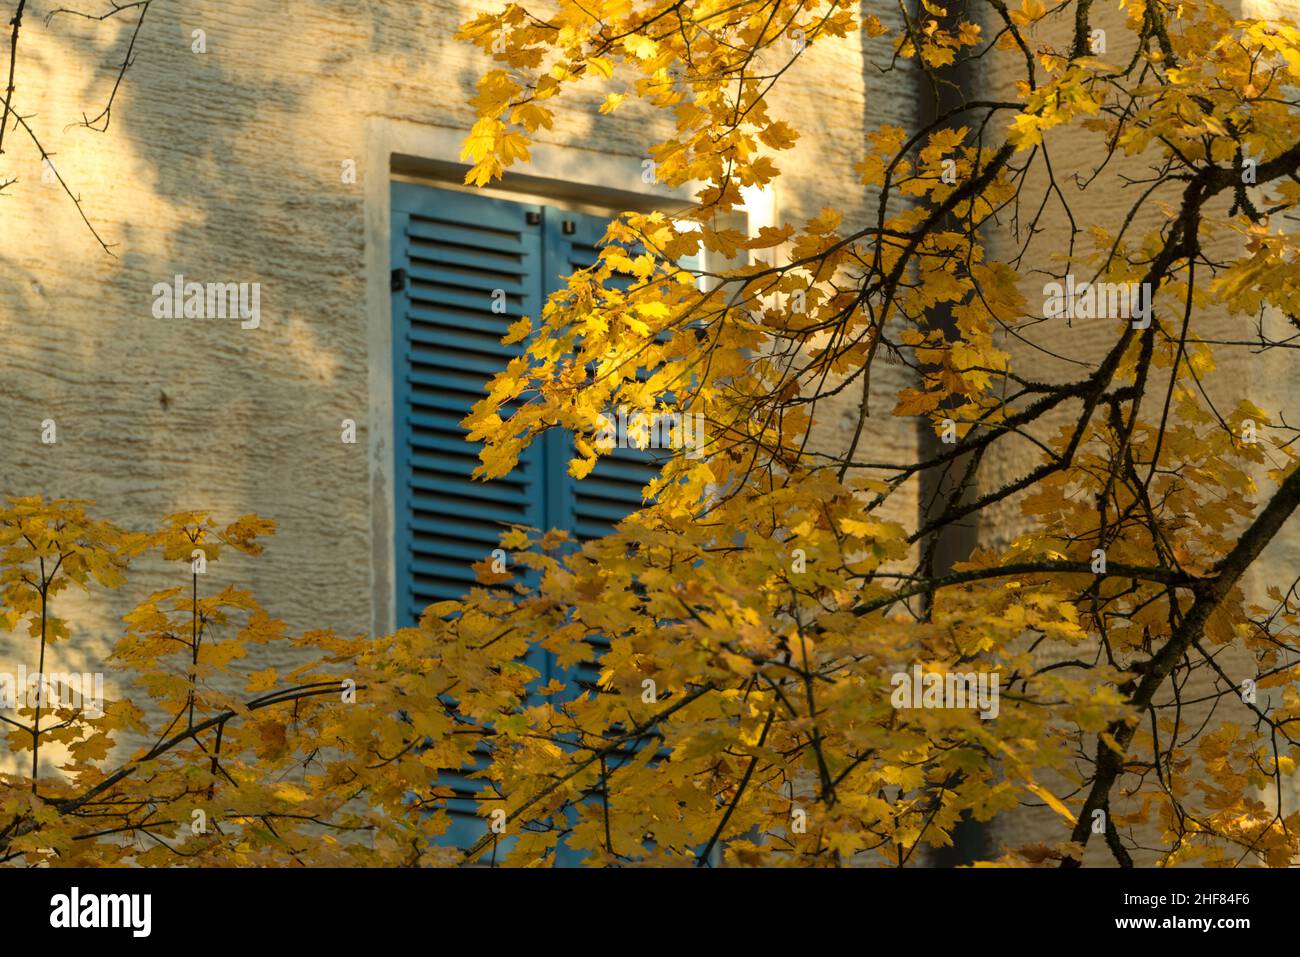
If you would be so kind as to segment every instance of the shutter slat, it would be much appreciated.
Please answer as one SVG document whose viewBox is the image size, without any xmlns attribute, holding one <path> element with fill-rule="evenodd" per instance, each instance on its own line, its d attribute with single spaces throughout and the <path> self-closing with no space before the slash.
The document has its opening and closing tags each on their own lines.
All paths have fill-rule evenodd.
<svg viewBox="0 0 1300 957">
<path fill-rule="evenodd" d="M 437 285 L 444 283 L 449 286 L 468 286 L 472 289 L 494 290 L 499 286 L 522 295 L 529 275 L 527 262 L 474 254 L 474 250 L 459 250 L 453 247 L 439 247 L 427 246 L 418 252 L 412 251 L 407 270 L 412 279 Z"/>
<path fill-rule="evenodd" d="M 455 222 L 435 216 L 417 216 L 407 224 L 406 235 L 417 242 L 413 243 L 418 249 L 421 241 L 471 248 L 490 249 L 500 254 L 524 254 L 527 249 L 526 243 L 520 240 L 513 227 L 513 217 L 500 221 L 501 228 L 477 227 L 472 224 Z M 487 243 L 482 238 L 485 231 L 495 233 Z"/>
<path fill-rule="evenodd" d="M 407 319 L 414 323 L 450 326 L 499 337 L 504 334 L 510 324 L 516 321 L 522 313 L 517 309 L 503 313 L 482 314 L 480 295 L 462 297 L 464 308 L 452 308 L 460 304 L 452 302 L 450 297 L 446 297 L 436 304 L 427 303 L 413 306 L 408 310 Z M 517 297 L 507 296 L 507 307 L 517 302 Z"/>
<path fill-rule="evenodd" d="M 421 497 L 434 498 L 441 496 L 466 496 L 480 501 L 501 503 L 505 508 L 522 510 L 527 508 L 529 496 L 527 490 L 509 486 L 502 487 L 500 483 L 476 481 L 468 478 L 460 479 L 456 477 L 445 478 L 434 473 L 413 475 L 408 481 L 418 501 Z M 502 520 L 520 521 L 521 515 L 513 512 L 507 515 L 503 510 Z"/>
<path fill-rule="evenodd" d="M 518 344 L 504 346 L 499 342 L 500 335 L 494 336 L 490 333 L 480 333 L 474 330 L 450 328 L 444 325 L 424 324 L 417 325 L 413 323 L 407 337 L 411 343 L 436 347 L 441 351 L 464 353 L 489 356 L 495 359 L 514 357 L 522 354 L 522 347 Z M 505 363 L 497 363 L 499 367 Z"/>
</svg>

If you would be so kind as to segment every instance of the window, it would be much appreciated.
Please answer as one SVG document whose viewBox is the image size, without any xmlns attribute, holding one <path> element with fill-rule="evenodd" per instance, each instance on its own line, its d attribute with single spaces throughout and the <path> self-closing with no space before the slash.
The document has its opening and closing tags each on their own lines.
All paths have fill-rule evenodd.
<svg viewBox="0 0 1300 957">
<path fill-rule="evenodd" d="M 556 431 L 530 447 L 512 474 L 489 483 L 470 479 L 479 455 L 458 424 L 484 394 L 484 384 L 525 346 L 500 343 L 509 325 L 525 315 L 538 319 L 547 296 L 564 286 L 564 277 L 595 262 L 608 219 L 576 211 L 396 181 L 392 185 L 393 344 L 394 348 L 395 535 L 398 627 L 414 625 L 427 604 L 463 595 L 474 583 L 472 564 L 490 553 L 508 523 L 567 530 L 580 540 L 600 536 L 641 503 L 641 490 L 656 472 L 652 452 L 623 448 L 602 459 L 591 475 L 579 482 L 567 474 L 572 438 Z M 452 804 L 458 820 L 446 840 L 456 844 L 471 842 L 483 833 L 484 822 L 474 814 L 474 782 L 457 773 L 446 781 L 465 796 Z M 561 676 L 547 656 L 539 652 L 530 663 L 540 671 L 542 685 L 552 678 L 594 683 L 594 666 Z"/>
<path fill-rule="evenodd" d="M 507 327 L 524 314 L 538 319 L 547 296 L 564 286 L 564 277 L 595 262 L 608 218 L 550 207 L 399 182 L 393 184 L 392 232 L 396 475 L 397 625 L 412 626 L 428 603 L 461 596 L 475 582 L 471 565 L 492 551 L 507 523 L 568 530 L 579 539 L 601 536 L 641 502 L 641 490 L 656 471 L 649 452 L 616 449 L 585 481 L 575 481 L 566 472 L 572 452 L 570 437 L 556 432 L 531 446 L 512 475 L 488 483 L 471 480 L 479 449 L 467 442 L 459 422 L 483 395 L 485 383 L 513 357 L 522 353 L 525 344 L 501 345 Z"/>
</svg>

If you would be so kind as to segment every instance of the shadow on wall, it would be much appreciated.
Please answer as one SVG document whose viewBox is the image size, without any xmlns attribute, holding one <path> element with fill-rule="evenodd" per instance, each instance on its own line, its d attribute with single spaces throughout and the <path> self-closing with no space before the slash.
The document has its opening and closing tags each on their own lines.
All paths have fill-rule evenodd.
<svg viewBox="0 0 1300 957">
<path fill-rule="evenodd" d="M 0 197 L 0 336 L 5 343 L 0 380 L 5 452 L 0 458 L 0 494 L 92 499 L 98 514 L 128 528 L 153 529 L 172 511 L 208 510 L 224 522 L 253 511 L 281 525 L 262 558 L 228 557 L 210 567 L 207 588 L 247 587 L 294 632 L 318 626 L 356 634 L 369 626 L 369 477 L 364 433 L 354 445 L 343 442 L 343 419 L 365 427 L 368 401 L 362 182 L 388 171 L 359 169 L 353 182 L 343 175 L 345 161 L 363 158 L 366 121 L 376 114 L 468 129 L 478 53 L 451 38 L 464 13 L 459 4 L 300 2 L 273 11 L 254 2 L 151 4 L 103 133 L 79 125 L 106 105 L 136 25 L 132 10 L 100 23 L 68 14 L 44 20 L 57 2 L 29 2 L 19 38 L 14 105 L 30 122 L 113 256 L 101 249 L 70 198 L 44 172 L 38 150 L 11 131 L 0 161 L 0 180 L 18 178 Z M 152 591 L 183 583 L 185 567 L 142 559 L 122 591 L 60 594 L 52 611 L 70 622 L 73 640 L 51 649 L 50 667 L 96 671 L 123 630 L 121 616 Z M 186 281 L 241 285 L 257 318 L 158 318 L 156 286 L 171 287 L 178 275 Z M 0 668 L 34 667 L 29 642 L 14 633 L 0 639 Z M 121 695 L 110 673 L 107 695 Z M 270 649 L 262 666 L 281 664 Z"/>
<path fill-rule="evenodd" d="M 486 62 L 475 48 L 454 39 L 455 27 L 474 13 L 467 2 L 408 3 L 403 0 L 302 0 L 273 10 L 253 0 L 150 5 L 103 132 L 79 125 L 108 103 L 137 23 L 132 9 L 104 21 L 63 14 L 45 22 L 58 0 L 29 1 L 20 36 L 14 105 L 30 120 L 93 226 L 113 248 L 106 254 L 58 184 L 43 182 L 39 151 L 12 132 L 0 161 L 0 179 L 19 178 L 0 198 L 0 337 L 6 343 L 0 378 L 5 453 L 0 459 L 0 494 L 92 499 L 98 514 L 130 529 L 153 529 L 172 511 L 207 510 L 223 522 L 253 511 L 281 525 L 261 558 L 228 557 L 210 566 L 207 588 L 248 588 L 294 632 L 321 627 L 352 635 L 370 628 L 371 500 L 366 428 L 369 398 L 366 304 L 364 183 L 390 171 L 363 168 L 368 122 L 376 117 L 467 131 L 473 122 L 469 100 Z M 57 647 L 52 665 L 93 671 L 122 632 L 121 617 L 150 592 L 183 583 L 184 566 L 143 559 L 121 592 L 63 593 L 52 610 L 71 623 L 74 641 Z M 635 112 L 597 119 L 595 99 L 560 113 L 551 138 L 606 152 L 630 148 L 645 132 Z M 179 275 L 186 282 L 233 284 L 258 315 L 191 318 L 159 318 L 156 287 L 171 289 Z M 0 668 L 30 663 L 29 646 L 13 635 L 0 640 Z M 257 666 L 281 667 L 289 654 L 271 647 Z M 356 423 L 356 443 L 344 442 L 345 419 Z"/>
<path fill-rule="evenodd" d="M 42 180 L 39 156 L 29 143 L 10 139 L 0 174 L 21 178 L 2 199 L 5 227 L 0 237 L 0 332 L 7 346 L 0 392 L 6 404 L 7 453 L 0 466 L 3 493 L 93 498 L 104 515 L 129 527 L 150 528 L 172 510 L 209 509 L 226 520 L 254 511 L 282 525 L 263 559 L 231 568 L 293 627 L 328 626 L 356 632 L 369 626 L 369 500 L 365 437 L 343 442 L 345 418 L 365 429 L 368 402 L 362 183 L 388 171 L 357 168 L 350 182 L 346 164 L 362 162 L 366 122 L 376 114 L 468 130 L 470 96 L 482 65 L 477 51 L 452 39 L 465 5 L 320 1 L 293 4 L 270 15 L 256 2 L 151 5 L 104 133 L 77 125 L 105 104 L 134 29 L 133 12 L 100 23 L 64 14 L 44 23 L 52 4 L 29 4 L 20 39 L 16 104 L 33 122 L 92 223 L 113 247 L 114 258 L 99 248 L 68 197 Z M 186 282 L 238 284 L 258 317 L 158 319 L 155 286 L 171 287 L 178 275 Z M 57 426 L 53 445 L 40 440 L 46 419 Z"/>
</svg>

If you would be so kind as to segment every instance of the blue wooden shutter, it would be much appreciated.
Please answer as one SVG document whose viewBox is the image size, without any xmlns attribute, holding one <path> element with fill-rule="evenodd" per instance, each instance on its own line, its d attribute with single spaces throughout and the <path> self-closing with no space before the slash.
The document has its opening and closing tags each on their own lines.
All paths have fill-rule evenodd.
<svg viewBox="0 0 1300 957">
<path fill-rule="evenodd" d="M 485 484 L 469 478 L 478 461 L 478 446 L 467 443 L 459 423 L 484 393 L 484 385 L 525 347 L 500 343 L 508 326 L 523 315 L 539 320 L 546 297 L 565 285 L 565 276 L 596 263 L 608 218 L 405 183 L 392 184 L 392 224 L 396 561 L 398 626 L 413 626 L 428 603 L 462 596 L 475 584 L 472 564 L 490 553 L 507 523 L 568 530 L 581 541 L 607 534 L 619 520 L 642 505 L 642 488 L 657 474 L 659 450 L 619 449 L 601 460 L 587 480 L 575 481 L 566 471 L 573 454 L 572 436 L 556 429 L 528 449 L 511 475 Z M 486 824 L 475 812 L 479 785 L 464 768 L 442 776 L 458 795 L 450 804 L 454 822 L 443 842 L 464 847 L 483 834 Z M 528 657 L 544 681 L 555 675 L 580 687 L 593 687 L 598 673 L 593 661 L 561 674 L 550 656 L 536 652 Z M 494 292 L 505 293 L 505 312 L 493 312 Z M 577 855 L 561 846 L 560 863 L 576 863 Z M 596 640 L 597 655 L 608 645 Z"/>
<path fill-rule="evenodd" d="M 567 475 L 567 463 L 573 454 L 572 437 L 556 432 L 549 452 L 553 459 L 563 460 L 549 465 L 548 472 L 557 474 L 557 487 L 551 495 L 564 527 L 582 541 L 607 535 L 621 519 L 642 505 L 642 489 L 658 473 L 656 450 L 618 449 L 601 458 L 591 474 L 580 482 Z M 564 278 L 577 270 L 594 265 L 599 259 L 599 243 L 609 222 L 609 218 L 548 208 L 545 212 L 548 294 L 564 286 Z M 607 412 L 617 416 L 616 408 Z"/>
<path fill-rule="evenodd" d="M 655 460 L 659 450 L 619 449 L 601 457 L 591 474 L 579 481 L 569 475 L 566 466 L 575 453 L 571 434 L 557 430 L 547 436 L 548 478 L 552 481 L 548 497 L 555 525 L 572 533 L 579 542 L 608 535 L 619 521 L 642 505 L 642 489 L 659 472 Z M 549 208 L 544 211 L 547 295 L 565 286 L 565 278 L 576 271 L 596 264 L 599 259 L 599 243 L 608 225 L 608 217 Z M 593 659 L 562 672 L 552 662 L 548 673 L 570 685 L 567 697 L 574 697 L 583 690 L 595 690 L 599 675 L 598 658 L 609 647 L 606 639 L 592 639 Z M 618 409 L 606 410 L 616 417 Z"/>
<path fill-rule="evenodd" d="M 396 182 L 392 188 L 392 263 L 405 272 L 405 281 L 394 292 L 395 477 L 398 623 L 413 625 L 428 603 L 464 595 L 474 583 L 472 564 L 491 552 L 508 522 L 543 527 L 545 494 L 542 448 L 530 448 L 511 475 L 486 483 L 469 478 L 478 461 L 478 446 L 467 443 L 459 422 L 484 394 L 484 386 L 523 346 L 503 346 L 500 341 L 508 326 L 523 315 L 540 316 L 542 299 L 541 207 Z M 505 312 L 492 311 L 504 293 Z"/>
<path fill-rule="evenodd" d="M 468 442 L 460 422 L 484 393 L 484 385 L 513 357 L 522 354 L 522 345 L 503 346 L 500 341 L 509 325 L 522 316 L 540 316 L 542 299 L 541 207 L 480 196 L 395 182 L 392 187 L 392 267 L 396 270 L 393 295 L 395 491 L 397 614 L 399 627 L 414 625 L 427 604 L 464 595 L 476 583 L 472 564 L 490 554 L 508 523 L 544 526 L 546 493 L 542 447 L 530 448 L 510 475 L 487 483 L 471 480 L 480 446 Z M 447 770 L 439 780 L 457 795 L 447 803 L 453 822 L 442 843 L 466 847 L 485 833 L 485 821 L 476 814 L 481 783 L 468 775 L 490 757 L 481 752 L 474 767 Z M 540 650 L 532 664 L 544 667 Z M 504 311 L 493 311 L 504 295 Z"/>
</svg>

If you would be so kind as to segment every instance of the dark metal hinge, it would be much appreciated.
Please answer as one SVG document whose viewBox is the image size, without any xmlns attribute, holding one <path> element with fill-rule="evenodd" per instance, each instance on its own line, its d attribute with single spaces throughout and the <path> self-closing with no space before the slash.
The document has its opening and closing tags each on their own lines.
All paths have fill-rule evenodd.
<svg viewBox="0 0 1300 957">
<path fill-rule="evenodd" d="M 390 287 L 392 292 L 400 292 L 405 290 L 408 278 L 407 271 L 403 268 L 392 269 L 390 280 Z"/>
</svg>

